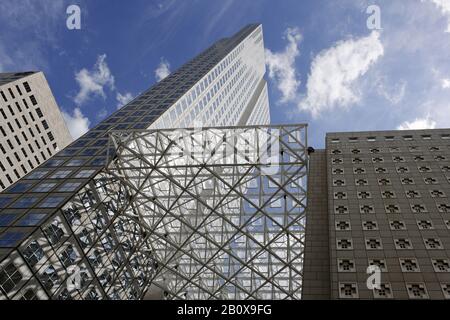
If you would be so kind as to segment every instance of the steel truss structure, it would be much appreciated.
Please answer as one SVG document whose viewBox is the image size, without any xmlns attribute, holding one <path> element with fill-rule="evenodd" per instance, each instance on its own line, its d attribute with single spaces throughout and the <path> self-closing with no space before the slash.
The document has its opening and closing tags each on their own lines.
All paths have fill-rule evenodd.
<svg viewBox="0 0 450 320">
<path fill-rule="evenodd" d="M 106 175 L 113 179 L 126 194 L 126 200 L 121 202 L 120 215 L 135 222 L 141 228 L 147 252 L 154 258 L 154 269 L 147 281 L 148 295 L 168 299 L 297 299 L 301 297 L 306 197 L 307 157 L 306 124 L 297 125 L 201 128 L 183 129 L 122 131 L 111 131 L 108 165 Z"/>
</svg>

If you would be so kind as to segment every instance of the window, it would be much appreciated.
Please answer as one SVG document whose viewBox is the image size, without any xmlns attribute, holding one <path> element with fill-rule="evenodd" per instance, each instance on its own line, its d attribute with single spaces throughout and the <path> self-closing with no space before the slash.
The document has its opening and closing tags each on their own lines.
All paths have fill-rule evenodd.
<svg viewBox="0 0 450 320">
<path fill-rule="evenodd" d="M 57 172 L 53 173 L 50 177 L 50 178 L 55 179 L 62 179 L 67 177 L 73 171 L 71 170 L 58 170 Z"/>
<path fill-rule="evenodd" d="M 43 114 L 40 108 L 38 106 L 36 109 L 36 112 L 39 118 L 42 118 L 43 116 Z"/>
<path fill-rule="evenodd" d="M 40 179 L 47 175 L 49 171 L 47 170 L 35 170 L 27 176 L 26 175 L 26 179 Z"/>
<path fill-rule="evenodd" d="M 420 204 L 411 204 L 410 206 L 413 213 L 424 213 L 428 212 L 425 206 L 426 205 Z"/>
<path fill-rule="evenodd" d="M 56 207 L 62 202 L 63 202 L 66 197 L 64 196 L 48 196 L 46 199 L 39 204 L 39 207 L 44 208 L 52 208 Z"/>
<path fill-rule="evenodd" d="M 419 264 L 417 260 L 412 258 L 410 259 L 404 258 L 400 258 L 399 260 L 402 272 L 420 272 L 420 269 Z"/>
<path fill-rule="evenodd" d="M 429 220 L 419 220 L 421 221 L 417 221 L 417 225 L 420 230 L 425 230 L 434 229 L 432 222 Z"/>
<path fill-rule="evenodd" d="M 44 252 L 42 248 L 36 240 L 34 240 L 23 250 L 23 255 L 28 264 L 32 267 L 36 265 L 44 256 Z"/>
<path fill-rule="evenodd" d="M 357 298 L 359 297 L 357 283 L 339 283 L 339 297 L 342 298 Z"/>
<path fill-rule="evenodd" d="M 87 178 L 91 176 L 95 171 L 96 170 L 80 170 L 75 176 L 75 178 Z"/>
<path fill-rule="evenodd" d="M 30 86 L 28 82 L 24 82 L 23 85 L 27 93 L 31 92 L 31 90 Z"/>
<path fill-rule="evenodd" d="M 432 259 L 433 269 L 434 267 L 435 272 L 450 272 L 450 263 L 448 259 Z"/>
<path fill-rule="evenodd" d="M 61 223 L 56 220 L 55 220 L 43 230 L 48 239 L 51 244 L 55 244 L 60 241 L 60 239 L 64 236 L 64 232 L 62 228 L 61 227 Z"/>
<path fill-rule="evenodd" d="M 338 259 L 338 271 L 341 272 L 354 272 L 356 271 L 355 267 L 355 263 L 354 260 L 348 259 Z"/>
<path fill-rule="evenodd" d="M 56 185 L 56 183 L 47 182 L 43 182 L 37 186 L 33 191 L 34 192 L 48 192 L 53 189 Z"/>
<path fill-rule="evenodd" d="M 365 241 L 366 249 L 369 250 L 381 249 L 383 248 L 382 244 L 381 239 L 377 238 L 371 238 L 367 239 L 366 237 Z"/>
<path fill-rule="evenodd" d="M 45 130 L 49 128 L 49 127 L 46 120 L 42 120 L 42 122 L 41 122 Z"/>
<path fill-rule="evenodd" d="M 382 272 L 386 272 L 388 271 L 386 261 L 383 259 L 369 259 L 368 261 L 368 265 L 371 266 L 377 266 Z"/>
<path fill-rule="evenodd" d="M 58 191 L 63 192 L 69 192 L 74 191 L 79 187 L 81 183 L 75 182 L 66 182 L 68 183 L 64 183 L 58 190 Z"/>
<path fill-rule="evenodd" d="M 386 213 L 400 213 L 400 207 L 398 205 L 390 204 L 389 205 L 385 205 L 385 209 Z"/>
<path fill-rule="evenodd" d="M 52 159 L 48 161 L 44 164 L 44 166 L 49 167 L 57 167 L 61 165 L 64 161 L 65 160 L 59 159 Z"/>
<path fill-rule="evenodd" d="M 9 263 L 7 266 L 0 270 L 0 286 L 3 291 L 7 293 L 11 292 L 14 288 L 22 279 L 23 278 L 21 273 L 20 272 L 13 263 Z"/>
<path fill-rule="evenodd" d="M 17 218 L 17 214 L 11 213 L 2 213 L 0 216 L 0 227 L 7 227 L 11 225 L 13 221 Z"/>
<path fill-rule="evenodd" d="M 85 162 L 85 160 L 81 159 L 73 159 L 69 161 L 66 164 L 66 166 L 80 166 L 84 164 Z"/>
<path fill-rule="evenodd" d="M 412 283 L 407 283 L 406 285 L 409 297 L 409 298 L 414 299 L 428 299 L 429 297 L 426 289 L 425 284 L 421 283 L 417 283 L 411 284 Z"/>
<path fill-rule="evenodd" d="M 369 231 L 370 230 L 378 230 L 378 225 L 376 221 L 363 221 L 362 224 L 363 230 Z"/>
<path fill-rule="evenodd" d="M 337 249 L 345 250 L 349 250 L 353 249 L 352 239 L 337 239 L 336 241 L 337 245 Z"/>
<path fill-rule="evenodd" d="M 435 238 L 427 238 L 429 239 L 424 239 L 425 247 L 428 249 L 443 249 L 443 248 L 442 244 L 440 240 Z"/>
<path fill-rule="evenodd" d="M 404 221 L 396 220 L 392 221 L 389 221 L 390 229 L 393 230 L 406 230 L 406 226 Z"/>
<path fill-rule="evenodd" d="M 409 239 L 401 238 L 399 239 L 394 239 L 394 242 L 396 249 L 413 249 L 411 241 Z"/>
<path fill-rule="evenodd" d="M 335 229 L 339 231 L 339 230 L 341 231 L 348 230 L 346 231 L 351 230 L 351 226 L 349 221 L 336 221 L 335 224 Z"/>
<path fill-rule="evenodd" d="M 0 235 L 0 247 L 13 247 L 26 236 L 25 235 L 23 232 L 9 231 L 10 232 L 6 232 Z"/>
<path fill-rule="evenodd" d="M 18 193 L 23 193 L 27 191 L 32 185 L 32 183 L 26 183 L 20 182 L 18 183 L 17 183 L 12 187 L 8 190 L 9 192 Z"/>
<path fill-rule="evenodd" d="M 74 264 L 78 257 L 78 255 L 75 251 L 73 246 L 70 244 L 61 254 L 60 258 L 62 263 L 65 267 L 69 267 L 69 266 Z"/>
<path fill-rule="evenodd" d="M 412 141 L 413 140 L 413 136 L 409 135 L 405 135 L 404 137 L 403 135 L 403 139 L 406 141 Z"/>
<path fill-rule="evenodd" d="M 31 95 L 30 97 L 31 103 L 32 101 L 33 106 L 37 105 L 37 101 L 34 95 Z"/>
<path fill-rule="evenodd" d="M 39 225 L 40 222 L 43 221 L 47 214 L 39 213 L 28 213 L 16 224 L 19 226 L 35 226 Z"/>
<path fill-rule="evenodd" d="M 334 212 L 335 210 L 335 214 L 347 214 L 349 211 L 347 206 L 345 206 L 339 205 L 341 206 L 336 206 Z"/>
<path fill-rule="evenodd" d="M 35 203 L 36 203 L 39 198 L 37 197 L 25 197 L 27 196 L 20 198 L 11 206 L 14 208 L 26 208 L 30 207 Z"/>
<path fill-rule="evenodd" d="M 49 266 L 43 273 L 40 278 L 44 287 L 48 290 L 49 290 L 58 283 L 59 278 L 58 277 L 56 270 L 53 266 Z"/>
</svg>

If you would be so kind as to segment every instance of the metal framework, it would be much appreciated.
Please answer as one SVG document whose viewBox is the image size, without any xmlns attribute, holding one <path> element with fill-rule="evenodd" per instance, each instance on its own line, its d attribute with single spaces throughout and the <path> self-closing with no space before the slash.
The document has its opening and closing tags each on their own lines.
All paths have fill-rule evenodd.
<svg viewBox="0 0 450 320">
<path fill-rule="evenodd" d="M 203 128 L 159 130 L 112 131 L 110 135 L 109 162 L 105 173 L 115 180 L 125 191 L 127 198 L 120 209 L 120 214 L 136 222 L 142 229 L 144 239 L 154 260 L 154 269 L 147 282 L 147 296 L 169 299 L 297 299 L 301 297 L 306 195 L 307 156 L 306 124 L 298 125 Z"/>
</svg>

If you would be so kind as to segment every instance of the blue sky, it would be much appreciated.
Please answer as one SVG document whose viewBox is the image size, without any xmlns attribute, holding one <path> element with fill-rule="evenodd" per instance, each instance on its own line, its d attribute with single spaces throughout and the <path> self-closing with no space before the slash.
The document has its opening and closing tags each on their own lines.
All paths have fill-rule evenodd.
<svg viewBox="0 0 450 320">
<path fill-rule="evenodd" d="M 138 94 L 203 50 L 219 38 L 232 34 L 248 23 L 259 22 L 263 24 L 268 72 L 269 93 L 272 123 L 309 122 L 309 143 L 316 147 L 323 147 L 325 132 L 344 131 L 450 127 L 450 0 L 388 0 L 384 1 L 348 0 L 333 1 L 317 0 L 310 1 L 230 0 L 163 0 L 159 1 L 137 0 L 128 1 L 110 0 L 0 0 L 0 71 L 43 70 L 60 107 L 64 112 L 72 133 L 77 136 L 103 119 L 132 97 Z M 66 25 L 66 7 L 76 3 L 81 9 L 81 30 L 67 30 Z M 366 23 L 368 16 L 366 10 L 369 5 L 377 5 L 380 9 L 381 30 L 370 30 Z"/>
</svg>

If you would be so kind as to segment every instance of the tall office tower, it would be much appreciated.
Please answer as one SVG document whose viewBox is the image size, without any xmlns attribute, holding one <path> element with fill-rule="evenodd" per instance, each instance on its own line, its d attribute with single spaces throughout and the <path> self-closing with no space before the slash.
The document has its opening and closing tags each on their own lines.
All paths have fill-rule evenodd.
<svg viewBox="0 0 450 320">
<path fill-rule="evenodd" d="M 450 299 L 450 129 L 428 130 L 331 133 L 326 135 L 326 150 L 313 153 L 310 160 L 307 224 L 305 254 L 303 299 Z M 380 285 L 370 290 L 365 281 L 372 275 L 370 283 L 376 283 L 376 270 L 381 271 Z"/>
<path fill-rule="evenodd" d="M 52 93 L 42 72 L 24 72 L 22 73 L 0 73 L 0 181 L 0 192 L 9 186 L 69 144 L 72 140 Z"/>
<path fill-rule="evenodd" d="M 104 170 L 109 164 L 108 159 L 114 159 L 116 148 L 108 143 L 111 132 L 140 130 L 152 128 L 164 128 L 236 125 L 241 124 L 267 124 L 269 120 L 266 83 L 263 77 L 265 72 L 262 25 L 249 25 L 230 38 L 222 39 L 176 71 L 103 121 L 70 145 L 0 194 L 0 299 L 134 299 L 142 297 L 150 279 L 158 267 L 148 236 L 149 232 L 142 228 L 140 219 L 127 214 L 127 205 L 133 198 L 118 181 L 122 176 L 112 177 Z"/>
</svg>

